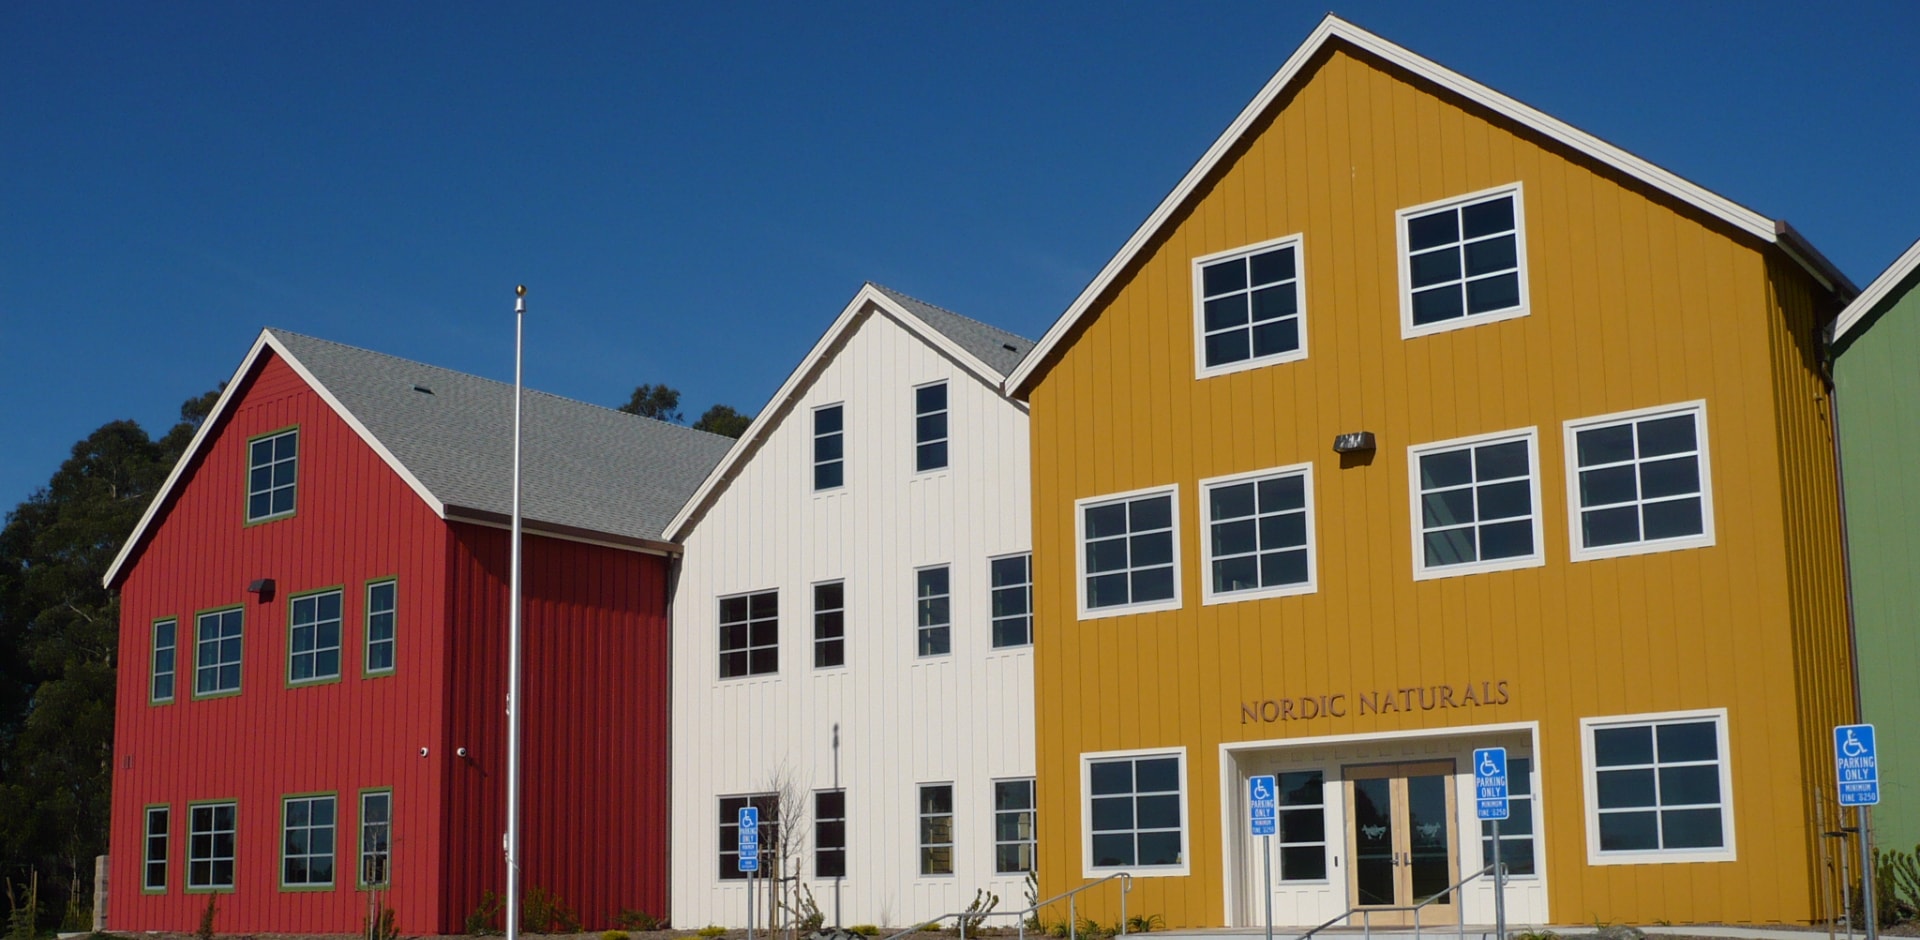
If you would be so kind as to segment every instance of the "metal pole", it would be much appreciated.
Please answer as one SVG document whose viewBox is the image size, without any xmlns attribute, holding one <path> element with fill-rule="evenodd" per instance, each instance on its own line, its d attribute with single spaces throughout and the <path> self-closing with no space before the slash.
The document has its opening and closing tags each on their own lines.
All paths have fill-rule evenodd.
<svg viewBox="0 0 1920 940">
<path fill-rule="evenodd" d="M 1273 940 L 1272 885 L 1272 836 L 1263 836 L 1263 866 L 1264 870 L 1263 887 L 1263 893 L 1265 904 L 1265 932 L 1266 940 Z"/>
<path fill-rule="evenodd" d="M 747 940 L 753 940 L 755 928 L 755 909 L 754 901 L 755 889 L 754 885 L 756 870 L 749 870 L 748 874 L 747 895 Z"/>
<path fill-rule="evenodd" d="M 505 933 L 507 940 L 519 940 L 519 885 L 520 863 L 518 848 L 520 797 L 520 746 L 522 555 L 521 475 L 522 469 L 522 358 L 525 285 L 516 287 L 514 418 L 512 466 L 509 629 L 507 797 Z"/>
<path fill-rule="evenodd" d="M 1857 807 L 1857 818 L 1861 857 L 1861 870 L 1866 940 L 1878 940 L 1878 923 L 1875 886 L 1876 873 L 1871 854 L 1871 838 L 1869 808 L 1865 805 Z"/>
<path fill-rule="evenodd" d="M 1492 837 L 1492 857 L 1495 894 L 1496 940 L 1506 940 L 1506 917 L 1504 903 L 1504 893 L 1505 871 L 1501 859 L 1500 820 L 1496 819 L 1491 823 Z"/>
<path fill-rule="evenodd" d="M 1851 917 L 1851 903 L 1852 891 L 1850 865 L 1850 853 L 1845 845 L 1846 831 L 1844 824 L 1844 808 L 1840 811 L 1841 819 L 1841 829 L 1840 834 L 1842 845 L 1840 854 L 1841 868 L 1842 917 L 1846 940 L 1854 940 L 1854 924 Z"/>
</svg>

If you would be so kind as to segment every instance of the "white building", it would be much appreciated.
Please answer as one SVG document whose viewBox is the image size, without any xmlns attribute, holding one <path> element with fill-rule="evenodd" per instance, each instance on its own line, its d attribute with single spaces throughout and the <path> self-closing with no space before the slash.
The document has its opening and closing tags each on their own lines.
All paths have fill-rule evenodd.
<svg viewBox="0 0 1920 940">
<path fill-rule="evenodd" d="M 680 926 L 745 924 L 748 882 L 737 869 L 737 809 L 753 801 L 763 817 L 763 872 L 773 867 L 774 792 L 785 790 L 789 876 L 797 875 L 830 924 L 906 925 L 965 908 L 981 888 L 999 895 L 1001 911 L 1024 907 L 1025 876 L 1034 856 L 1034 740 L 1027 414 L 998 388 L 1032 342 L 869 283 L 861 289 L 666 531 L 685 548 L 673 601 L 672 919 Z"/>
</svg>

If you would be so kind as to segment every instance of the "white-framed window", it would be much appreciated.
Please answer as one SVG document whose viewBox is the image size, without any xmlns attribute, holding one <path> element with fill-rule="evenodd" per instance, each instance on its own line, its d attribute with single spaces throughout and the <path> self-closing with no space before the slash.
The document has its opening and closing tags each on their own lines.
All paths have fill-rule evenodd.
<svg viewBox="0 0 1920 940">
<path fill-rule="evenodd" d="M 844 404 L 837 403 L 816 408 L 813 412 L 813 490 L 818 491 L 835 489 L 845 485 L 844 416 Z"/>
<path fill-rule="evenodd" d="M 364 672 L 369 675 L 391 673 L 396 667 L 397 581 L 389 579 L 367 584 Z"/>
<path fill-rule="evenodd" d="M 142 889 L 145 893 L 164 893 L 167 887 L 170 832 L 170 807 L 164 805 L 146 806 L 144 816 L 144 851 Z"/>
<path fill-rule="evenodd" d="M 778 593 L 777 589 L 721 598 L 719 602 L 719 675 L 721 679 L 778 673 Z"/>
<path fill-rule="evenodd" d="M 1305 593 L 1315 591 L 1311 463 L 1201 480 L 1203 587 L 1203 604 Z"/>
<path fill-rule="evenodd" d="M 1151 870 L 1166 874 L 1187 874 L 1189 866 L 1185 820 L 1187 816 L 1184 767 L 1185 749 L 1169 751 L 1116 752 L 1083 755 L 1082 764 L 1086 842 L 1083 846 L 1086 876 L 1114 870 Z"/>
<path fill-rule="evenodd" d="M 1080 616 L 1084 618 L 1179 608 L 1180 600 L 1178 545 L 1178 486 L 1166 486 L 1076 501 L 1076 535 L 1080 550 L 1077 556 Z"/>
<path fill-rule="evenodd" d="M 1589 864 L 1677 863 L 1734 860 L 1735 851 L 1726 709 L 1580 719 L 1586 789 Z"/>
<path fill-rule="evenodd" d="M 1277 773 L 1279 879 L 1284 882 L 1323 882 L 1328 880 L 1327 838 L 1324 771 L 1316 769 Z"/>
<path fill-rule="evenodd" d="M 814 866 L 816 878 L 838 878 L 846 876 L 846 794 L 844 788 L 814 791 L 815 847 Z"/>
<path fill-rule="evenodd" d="M 195 696 L 200 697 L 240 692 L 244 617 L 242 608 L 231 608 L 225 610 L 204 612 L 196 616 Z"/>
<path fill-rule="evenodd" d="M 991 591 L 991 641 L 993 649 L 1032 645 L 1031 556 L 1029 552 L 990 559 Z"/>
<path fill-rule="evenodd" d="M 1528 756 L 1508 756 L 1509 803 L 1509 818 L 1499 822 L 1500 860 L 1511 877 L 1537 877 L 1532 784 L 1532 758 Z M 1493 864 L 1493 821 L 1481 821 L 1482 865 Z"/>
<path fill-rule="evenodd" d="M 1527 315 L 1528 287 L 1521 184 L 1517 183 L 1400 210 L 1396 214 L 1404 337 L 1408 338 Z"/>
<path fill-rule="evenodd" d="M 949 467 L 949 422 L 948 387 L 946 381 L 942 381 L 914 388 L 915 418 L 915 472 L 926 472 Z"/>
<path fill-rule="evenodd" d="M 1037 837 L 1034 778 L 993 781 L 995 873 L 1000 874 L 1017 874 L 1034 871 Z"/>
<path fill-rule="evenodd" d="M 188 891 L 231 890 L 234 886 L 234 873 L 237 803 L 232 802 L 189 804 Z"/>
<path fill-rule="evenodd" d="M 334 882 L 334 868 L 336 823 L 335 818 L 336 800 L 332 794 L 312 796 L 286 797 L 283 801 L 282 873 L 281 880 L 282 887 L 331 887 Z"/>
<path fill-rule="evenodd" d="M 288 680 L 292 685 L 340 678 L 342 603 L 342 592 L 337 589 L 293 597 L 289 602 L 290 622 Z"/>
<path fill-rule="evenodd" d="M 297 470 L 298 428 L 293 428 L 253 438 L 249 443 L 249 463 L 247 517 L 249 523 L 280 518 L 294 514 Z"/>
<path fill-rule="evenodd" d="M 845 662 L 845 593 L 843 580 L 813 584 L 814 655 L 813 664 L 816 669 L 843 666 Z"/>
<path fill-rule="evenodd" d="M 1713 545 L 1714 534 L 1704 400 L 1567 421 L 1565 430 L 1572 558 L 1576 561 Z"/>
<path fill-rule="evenodd" d="M 177 671 L 177 618 L 165 618 L 154 622 L 152 628 L 152 655 L 150 663 L 150 704 L 162 704 L 174 701 Z"/>
<path fill-rule="evenodd" d="M 915 570 L 915 599 L 917 656 L 924 657 L 946 655 L 951 652 L 951 579 L 949 566 L 941 565 Z"/>
<path fill-rule="evenodd" d="M 953 788 L 952 783 L 919 784 L 918 791 L 919 846 L 919 874 L 924 875 L 953 875 L 954 821 Z"/>
<path fill-rule="evenodd" d="M 360 796 L 360 826 L 358 881 L 360 886 L 376 886 L 389 884 L 391 877 L 392 791 L 383 789 L 363 791 Z"/>
<path fill-rule="evenodd" d="M 738 818 L 740 810 L 750 805 L 759 809 L 759 836 L 760 858 L 762 866 L 779 851 L 781 833 L 778 796 L 772 792 L 736 796 L 723 796 L 719 798 L 718 841 L 719 853 L 719 878 L 723 880 L 746 880 L 749 873 L 739 870 L 739 831 Z M 765 873 L 764 866 L 759 873 Z"/>
<path fill-rule="evenodd" d="M 1204 377 L 1306 358 L 1301 234 L 1293 235 L 1194 259 L 1194 281 L 1197 375 Z"/>
<path fill-rule="evenodd" d="M 1415 580 L 1463 574 L 1539 566 L 1544 563 L 1536 430 L 1531 428 L 1412 446 L 1409 450 L 1410 484 L 1415 535 L 1413 554 Z"/>
</svg>

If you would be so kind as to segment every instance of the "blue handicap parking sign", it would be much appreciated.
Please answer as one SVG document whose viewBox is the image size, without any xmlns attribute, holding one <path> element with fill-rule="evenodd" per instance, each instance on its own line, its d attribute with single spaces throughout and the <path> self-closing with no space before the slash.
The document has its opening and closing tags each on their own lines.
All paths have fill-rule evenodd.
<svg viewBox="0 0 1920 940">
<path fill-rule="evenodd" d="M 1834 737 L 1839 804 L 1843 806 L 1876 806 L 1880 801 L 1877 766 L 1877 754 L 1873 725 L 1869 724 L 1835 726 Z"/>
<path fill-rule="evenodd" d="M 748 806 L 740 809 L 738 815 L 738 863 L 737 870 L 744 872 L 758 871 L 759 863 L 759 811 L 756 807 Z"/>
<path fill-rule="evenodd" d="M 1250 834 L 1254 836 L 1271 836 L 1277 833 L 1277 793 L 1276 780 L 1273 775 L 1258 775 L 1249 777 Z"/>
<path fill-rule="evenodd" d="M 1507 756 L 1504 748 L 1497 747 L 1474 750 L 1473 755 L 1477 815 L 1480 820 L 1503 820 L 1509 818 L 1510 810 Z"/>
</svg>

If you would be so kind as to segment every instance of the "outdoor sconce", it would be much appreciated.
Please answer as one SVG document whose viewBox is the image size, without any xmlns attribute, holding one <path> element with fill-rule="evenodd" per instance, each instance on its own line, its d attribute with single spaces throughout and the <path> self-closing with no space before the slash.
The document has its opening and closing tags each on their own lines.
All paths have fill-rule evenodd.
<svg viewBox="0 0 1920 940">
<path fill-rule="evenodd" d="M 264 602 L 272 600 L 276 585 L 275 580 L 271 578 L 260 578 L 251 582 L 247 589 L 248 593 L 256 595 L 260 601 Z"/>
<path fill-rule="evenodd" d="M 1361 431 L 1336 435 L 1333 446 L 1334 452 L 1342 454 L 1376 450 L 1376 442 L 1374 433 L 1369 431 Z"/>
</svg>

